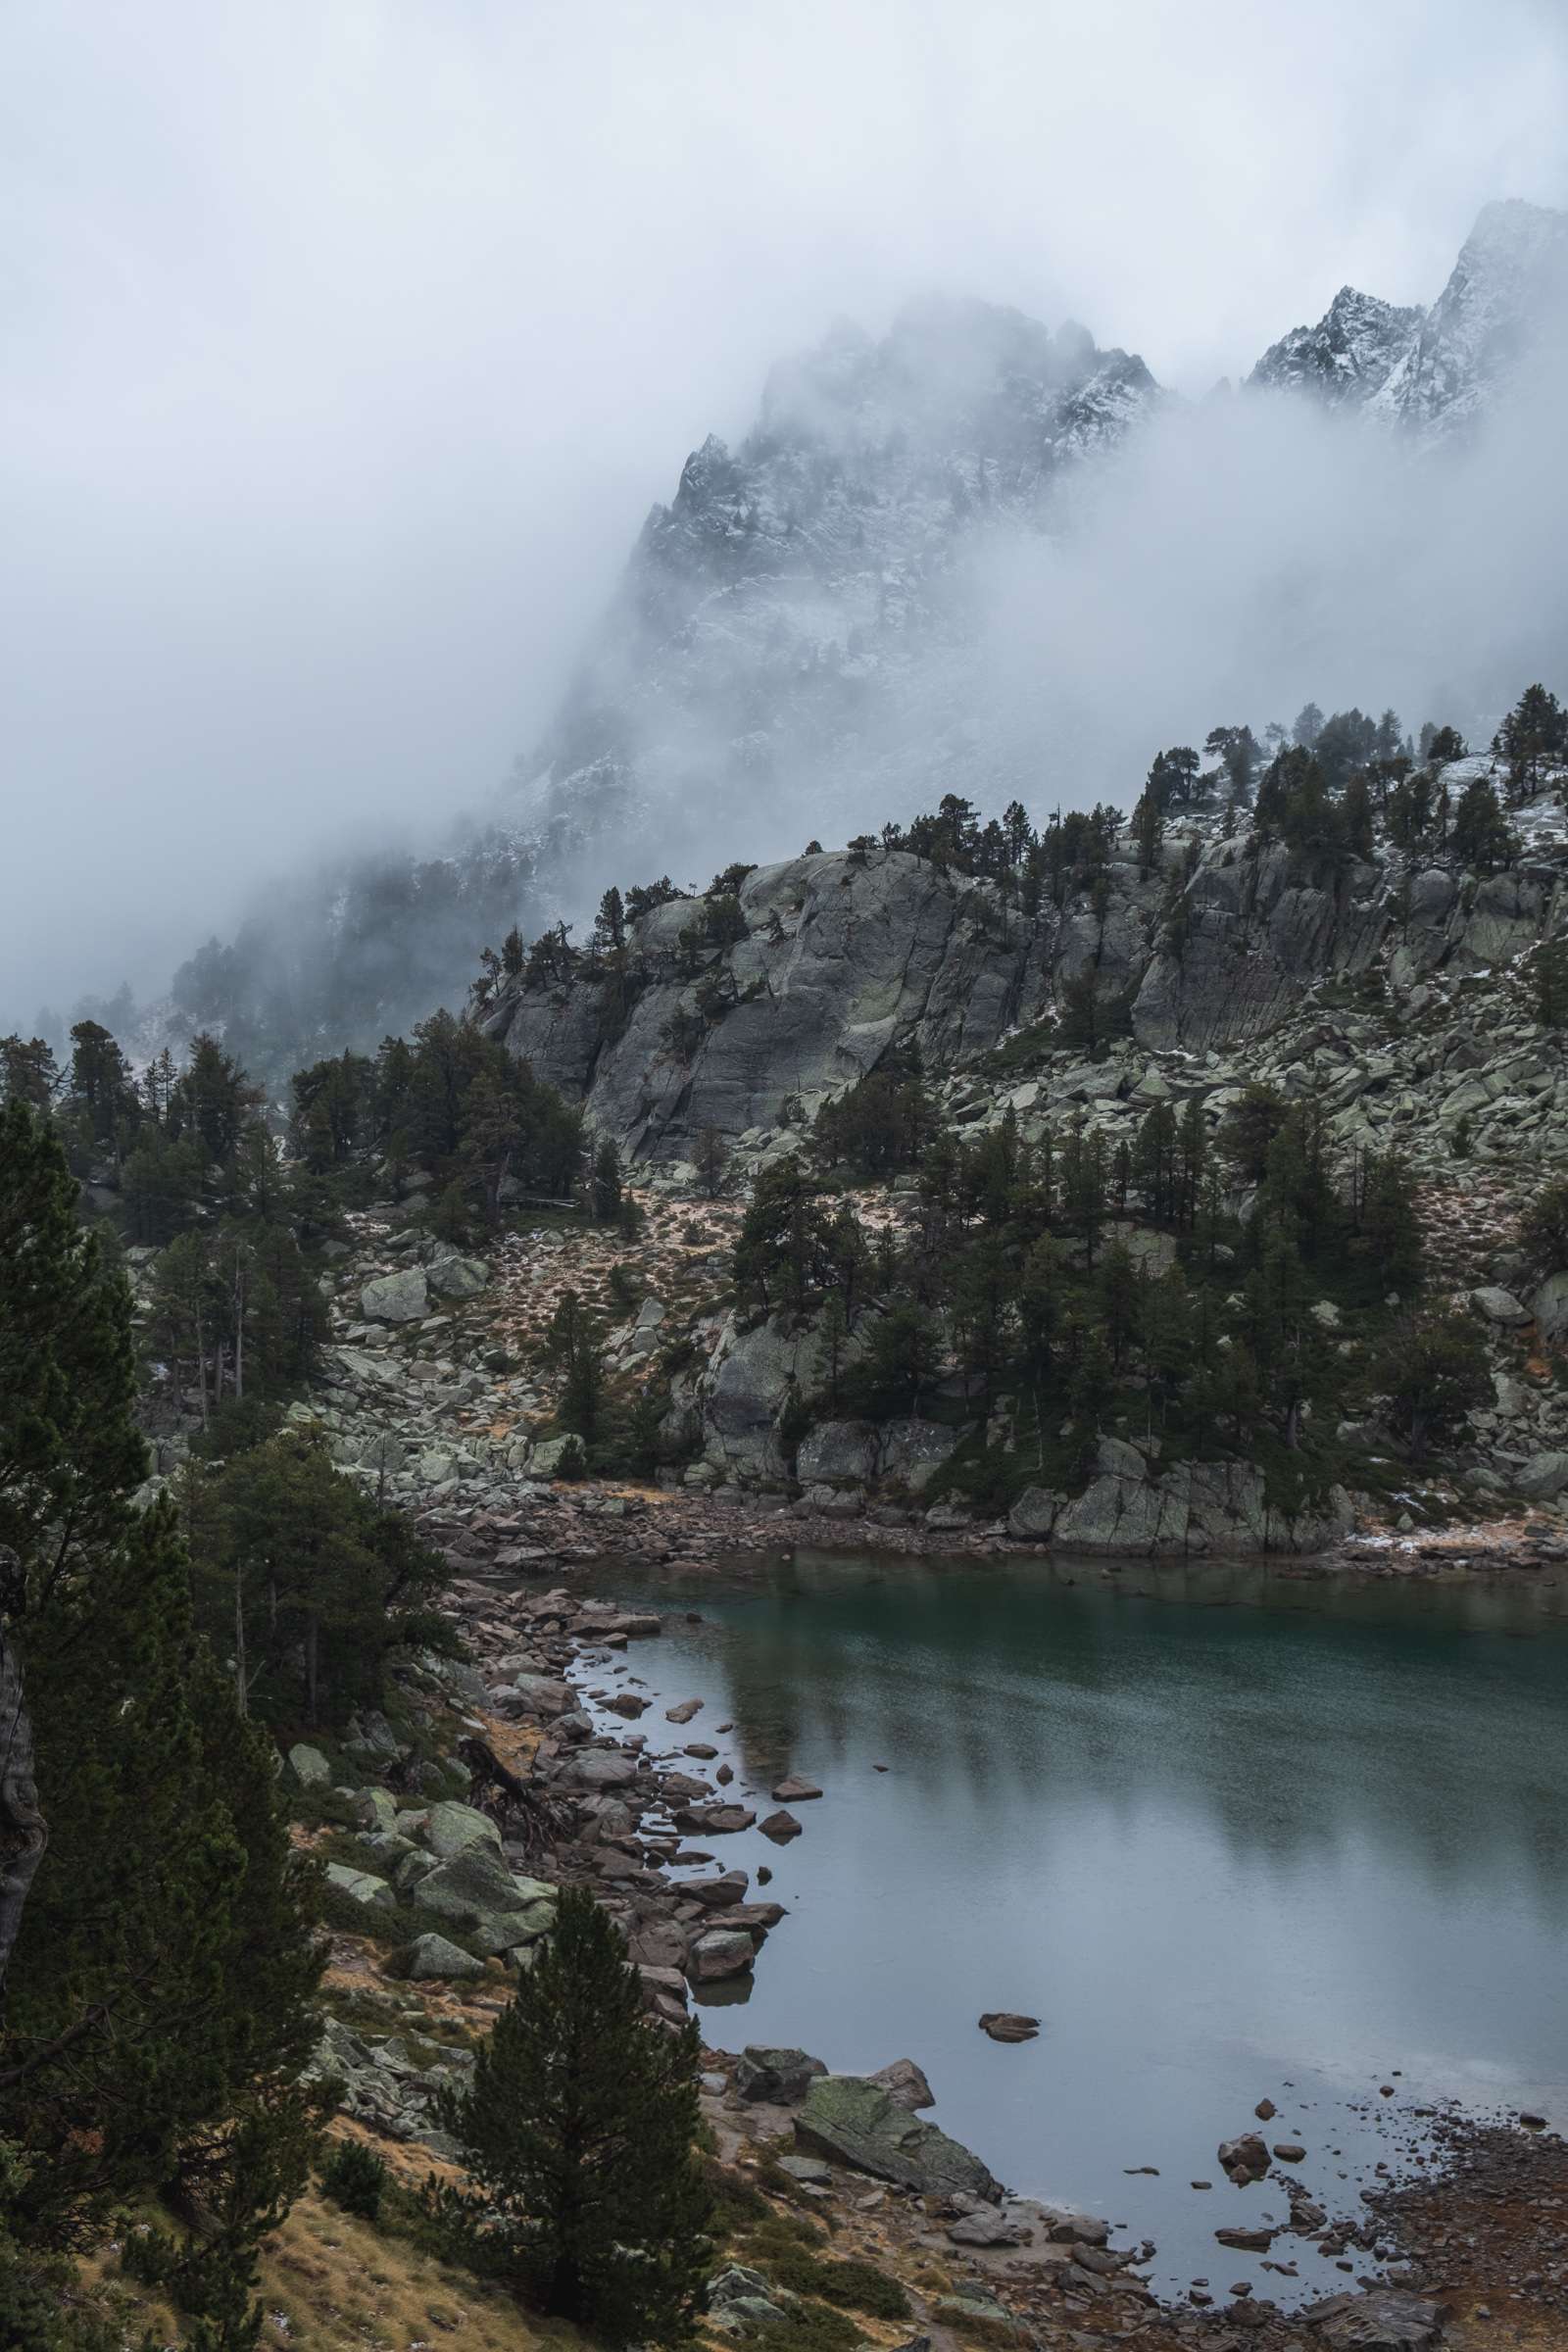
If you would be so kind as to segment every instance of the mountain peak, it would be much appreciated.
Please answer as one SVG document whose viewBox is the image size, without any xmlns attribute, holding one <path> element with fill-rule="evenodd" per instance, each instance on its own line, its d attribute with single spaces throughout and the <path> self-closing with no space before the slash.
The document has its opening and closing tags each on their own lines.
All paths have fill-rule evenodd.
<svg viewBox="0 0 1568 2352">
<path fill-rule="evenodd" d="M 1425 315 L 1419 308 L 1396 307 L 1347 284 L 1339 290 L 1324 317 L 1313 326 L 1298 327 L 1268 349 L 1246 381 L 1262 388 L 1312 392 L 1332 405 L 1365 403 L 1379 391 L 1399 361 Z"/>
<path fill-rule="evenodd" d="M 1259 389 L 1307 391 L 1329 405 L 1364 408 L 1429 442 L 1462 428 L 1490 405 L 1506 377 L 1536 340 L 1568 283 L 1568 215 L 1512 198 L 1487 204 L 1479 214 L 1444 289 L 1431 309 L 1393 306 L 1347 284 L 1315 326 L 1297 328 L 1268 349 L 1247 381 Z"/>
</svg>

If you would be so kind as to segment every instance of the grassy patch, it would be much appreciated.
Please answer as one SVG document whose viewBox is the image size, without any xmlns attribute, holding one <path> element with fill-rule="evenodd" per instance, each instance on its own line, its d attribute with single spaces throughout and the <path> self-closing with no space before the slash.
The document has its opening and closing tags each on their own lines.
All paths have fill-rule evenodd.
<svg viewBox="0 0 1568 2352">
<path fill-rule="evenodd" d="M 464 2352 L 576 2352 L 585 2342 L 572 2328 L 524 2311 L 500 2284 L 474 2276 L 400 2226 L 401 2210 L 418 2200 L 392 2181 L 383 2192 L 381 2221 L 376 2227 L 346 2213 L 312 2191 L 302 2198 L 261 2255 L 260 2295 L 266 2314 L 259 2343 L 294 2352 L 371 2352 L 417 2343 L 462 2345 Z M 148 2328 L 158 2344 L 178 2340 L 172 2316 L 157 2295 L 120 2278 L 118 2256 L 107 2246 L 80 2267 L 83 2302 L 115 2323 L 118 2341 L 136 2342 Z"/>
<path fill-rule="evenodd" d="M 935 2305 L 932 2316 L 966 2340 L 983 2344 L 1013 2346 L 1020 2341 L 1020 2329 L 1015 2322 L 968 2310 L 960 2303 L 949 2301 Z"/>
<path fill-rule="evenodd" d="M 901 2320 L 909 2316 L 909 2298 L 899 2281 L 859 2259 L 822 2259 L 801 2248 L 794 2248 L 771 2261 L 771 2276 L 791 2292 L 819 2299 L 841 2309 L 859 2311 L 877 2319 Z"/>
<path fill-rule="evenodd" d="M 798 2304 L 782 2320 L 747 2331 L 744 2340 L 763 2352 L 855 2352 L 863 2340 L 854 2323 L 843 2313 L 818 2302 Z"/>
</svg>

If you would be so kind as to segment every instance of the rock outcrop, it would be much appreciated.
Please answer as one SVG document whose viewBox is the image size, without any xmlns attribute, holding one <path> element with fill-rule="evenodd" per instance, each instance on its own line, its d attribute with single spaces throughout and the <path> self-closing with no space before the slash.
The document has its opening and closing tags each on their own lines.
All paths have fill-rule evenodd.
<svg viewBox="0 0 1568 2352">
<path fill-rule="evenodd" d="M 1545 837 L 1509 872 L 1477 877 L 1452 862 L 1404 873 L 1392 854 L 1342 867 L 1336 879 L 1302 877 L 1282 846 L 1226 837 L 1218 819 L 1196 817 L 1170 830 L 1164 863 L 1144 877 L 1129 854 L 1113 863 L 1098 905 L 1087 892 L 1025 916 L 988 882 L 956 876 L 904 851 L 830 852 L 752 870 L 738 891 L 743 937 L 696 953 L 679 939 L 703 913 L 702 902 L 673 901 L 633 925 L 628 948 L 638 989 L 628 1018 L 590 972 L 564 987 L 509 986 L 487 1014 L 490 1032 L 587 1111 L 632 1161 L 680 1165 L 708 1128 L 753 1152 L 779 1142 L 897 1046 L 916 1048 L 928 1072 L 962 1075 L 1023 1030 L 1048 1043 L 1067 987 L 1092 969 L 1102 998 L 1129 1003 L 1133 1043 L 1147 1053 L 1192 1057 L 1253 1046 L 1287 1026 L 1326 985 L 1351 986 L 1377 964 L 1419 1012 L 1432 982 L 1489 972 L 1530 949 L 1550 925 L 1562 876 L 1561 846 Z M 1464 1054 L 1455 1037 L 1444 1057 L 1463 1085 L 1447 1107 L 1452 1119 L 1517 1087 L 1524 1074 Z M 1124 1068 L 1093 1064 L 1051 1073 L 1058 1109 L 1132 1093 Z M 1465 760 L 1446 772 L 1452 793 L 1492 762 Z M 1149 1088 L 1177 1094 L 1185 1088 L 1154 1072 Z"/>
<path fill-rule="evenodd" d="M 1290 1514 L 1267 1502 L 1263 1470 L 1245 1461 L 1182 1462 L 1162 1471 L 1133 1444 L 1107 1438 L 1101 1443 L 1095 1474 L 1083 1494 L 1071 1498 L 1038 1488 L 1027 1489 L 1009 1515 L 1008 1532 L 1017 1538 L 1091 1555 L 1151 1556 L 1317 1552 L 1348 1535 L 1355 1519 L 1348 1495 L 1336 1486 L 1316 1508 Z"/>
<path fill-rule="evenodd" d="M 1002 2189 L 978 2157 L 898 2102 L 887 2088 L 865 2077 L 828 2076 L 811 2081 L 794 2125 L 796 2141 L 801 2148 L 925 2194 L 950 2195 L 956 2191 L 995 2202 Z"/>
</svg>

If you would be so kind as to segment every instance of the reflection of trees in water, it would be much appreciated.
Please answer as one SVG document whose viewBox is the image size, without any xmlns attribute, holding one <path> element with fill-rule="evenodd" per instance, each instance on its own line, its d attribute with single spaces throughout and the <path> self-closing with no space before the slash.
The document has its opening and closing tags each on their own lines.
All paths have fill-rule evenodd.
<svg viewBox="0 0 1568 2352">
<path fill-rule="evenodd" d="M 709 1610 L 702 1646 L 723 1678 L 745 1771 L 764 1788 L 786 1771 L 894 1764 L 906 1801 L 950 1827 L 958 1792 L 974 1812 L 1014 1804 L 1045 1814 L 1090 1806 L 1129 1821 L 1164 1801 L 1211 1820 L 1239 1860 L 1295 1867 L 1355 1847 L 1410 1855 L 1438 1892 L 1474 1888 L 1479 1874 L 1519 1872 L 1550 1918 L 1568 1920 L 1568 1771 L 1562 1666 L 1568 1636 L 1555 1627 L 1525 1642 L 1494 1638 L 1541 1623 L 1535 1602 L 1494 1588 L 1431 1600 L 1295 1585 L 1251 1564 L 1105 1571 L 1091 1563 L 1075 1585 L 1038 1567 L 865 1561 L 801 1554 L 774 1575 Z M 1287 1607 L 1222 1605 L 1279 1595 Z"/>
</svg>

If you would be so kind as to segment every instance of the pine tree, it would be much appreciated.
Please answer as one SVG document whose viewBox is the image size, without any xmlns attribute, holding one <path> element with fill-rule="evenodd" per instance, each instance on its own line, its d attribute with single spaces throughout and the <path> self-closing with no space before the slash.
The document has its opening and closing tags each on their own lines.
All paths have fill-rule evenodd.
<svg viewBox="0 0 1568 2352">
<path fill-rule="evenodd" d="M 622 1183 L 618 1154 L 612 1140 L 607 1137 L 598 1146 L 594 1160 L 590 1197 L 591 1213 L 596 1223 L 607 1224 L 615 1221 L 621 1200 Z"/>
<path fill-rule="evenodd" d="M 728 1155 L 723 1137 L 715 1127 L 708 1126 L 701 1131 L 697 1140 L 694 1162 L 699 1182 L 710 1200 L 716 1198 L 722 1186 Z"/>
<path fill-rule="evenodd" d="M 1494 741 L 1494 750 L 1507 759 L 1510 798 L 1520 800 L 1538 789 L 1546 771 L 1568 758 L 1568 713 L 1553 695 L 1537 682 L 1526 689 L 1517 705 L 1508 712 Z"/>
<path fill-rule="evenodd" d="M 710 2199 L 697 2159 L 699 2037 L 695 2024 L 673 2034 L 649 2022 L 623 1938 L 587 1890 L 567 1887 L 562 1894 L 556 1930 L 529 1978 L 477 2052 L 471 2089 L 446 2102 L 446 2119 L 479 2190 L 467 2210 L 490 2243 L 539 2298 L 546 2313 L 577 2323 L 610 2345 L 683 2343 L 704 2307 L 704 2285 L 710 2260 Z"/>
<path fill-rule="evenodd" d="M 48 1113 L 62 1082 L 53 1050 L 41 1036 L 24 1041 L 18 1033 L 0 1037 L 0 1101 L 19 1101 L 43 1113 Z"/>
<path fill-rule="evenodd" d="M 1451 847 L 1455 858 L 1484 874 L 1508 863 L 1516 849 L 1513 832 L 1497 802 L 1496 795 L 1485 777 L 1476 777 L 1465 787 L 1452 822 Z"/>
<path fill-rule="evenodd" d="M 1532 976 L 1535 1015 L 1542 1026 L 1551 1028 L 1568 1027 L 1568 937 L 1555 937 L 1544 941 L 1536 953 Z"/>
<path fill-rule="evenodd" d="M 316 1433 L 289 1429 L 233 1456 L 216 1476 L 194 1478 L 185 1489 L 198 1618 L 220 1655 L 230 1660 L 239 1708 L 276 1719 L 342 1722 L 355 1704 L 379 1700 L 384 1660 L 397 1648 L 440 1639 L 431 1606 L 447 1576 L 439 1554 L 421 1541 L 405 1514 L 383 1509 L 338 1472 Z"/>
<path fill-rule="evenodd" d="M 0 1551 L 3 1560 L 4 1868 L 0 1875 L 0 1959 L 10 1959 L 0 2071 L 7 2138 L 33 2161 L 11 2200 L 14 2227 L 37 2242 L 64 2239 L 107 2197 L 220 2176 L 228 2135 L 249 2111 L 303 2118 L 291 2082 L 314 2034 L 304 2002 L 319 1967 L 309 1930 L 310 1875 L 294 1862 L 276 1806 L 270 1755 L 255 1743 L 191 1622 L 189 1571 L 170 1506 L 131 1507 L 145 1453 L 134 1428 L 128 1297 L 74 1223 L 73 1184 L 57 1142 L 23 1104 L 0 1112 Z"/>
<path fill-rule="evenodd" d="M 1429 1443 L 1456 1429 L 1471 1408 L 1492 1398 L 1491 1375 L 1485 1347 L 1472 1319 L 1455 1312 L 1415 1312 L 1389 1337 L 1371 1366 L 1372 1380 L 1387 1395 L 1394 1423 L 1419 1456 Z"/>
</svg>

